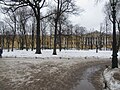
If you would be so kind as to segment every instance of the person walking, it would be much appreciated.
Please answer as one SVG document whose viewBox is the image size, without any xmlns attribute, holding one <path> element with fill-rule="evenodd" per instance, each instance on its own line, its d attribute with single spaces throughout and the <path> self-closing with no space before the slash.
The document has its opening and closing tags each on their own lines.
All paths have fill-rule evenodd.
<svg viewBox="0 0 120 90">
<path fill-rule="evenodd" d="M 2 55 L 3 51 L 4 50 L 0 49 L 0 58 L 2 58 Z"/>
</svg>

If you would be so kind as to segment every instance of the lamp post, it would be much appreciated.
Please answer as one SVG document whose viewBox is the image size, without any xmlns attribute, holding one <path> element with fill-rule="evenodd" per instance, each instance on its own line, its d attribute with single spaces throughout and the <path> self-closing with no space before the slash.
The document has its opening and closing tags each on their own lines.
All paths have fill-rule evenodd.
<svg viewBox="0 0 120 90">
<path fill-rule="evenodd" d="M 110 2 L 112 10 L 112 14 L 113 22 L 112 21 L 113 25 L 113 36 L 112 49 L 113 50 L 112 55 L 112 68 L 118 68 L 118 63 L 117 52 L 117 48 L 116 43 L 117 45 L 116 34 L 116 9 L 115 11 L 116 5 L 118 0 L 110 0 Z"/>
</svg>

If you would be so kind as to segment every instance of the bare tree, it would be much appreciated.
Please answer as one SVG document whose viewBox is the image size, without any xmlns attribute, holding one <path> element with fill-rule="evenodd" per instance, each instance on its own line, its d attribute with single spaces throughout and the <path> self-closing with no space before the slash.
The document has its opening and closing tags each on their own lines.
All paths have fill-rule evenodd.
<svg viewBox="0 0 120 90">
<path fill-rule="evenodd" d="M 23 6 L 21 9 L 20 7 L 18 11 L 19 19 L 19 23 L 21 28 L 20 29 L 22 35 L 21 39 L 22 41 L 21 45 L 21 49 L 24 49 L 24 45 L 26 49 L 27 51 L 28 49 L 28 42 L 27 37 L 28 35 L 27 34 L 28 30 L 26 28 L 29 17 L 30 19 L 29 12 L 30 14 L 29 9 L 25 9 Z"/>
<path fill-rule="evenodd" d="M 118 21 L 117 21 L 119 33 L 118 36 L 118 40 L 117 49 L 117 53 L 119 51 L 120 45 L 120 20 Z"/>
<path fill-rule="evenodd" d="M 71 50 L 73 47 L 73 25 L 71 23 L 69 27 L 70 28 L 70 32 L 71 32 L 70 34 L 71 38 L 70 36 L 71 44 Z"/>
<path fill-rule="evenodd" d="M 6 26 L 4 22 L 2 21 L 0 21 L 0 26 L 1 38 L 1 44 L 0 42 L 2 50 L 4 48 L 4 44 L 5 40 L 4 42 L 5 36 Z"/>
<path fill-rule="evenodd" d="M 11 39 L 10 41 L 11 37 L 10 39 L 11 34 L 10 36 L 10 31 L 6 31 L 6 45 L 9 53 L 10 49 L 10 43 Z"/>
<path fill-rule="evenodd" d="M 79 25 L 75 25 L 74 28 L 76 40 L 76 49 L 78 49 L 80 44 L 78 39 L 79 35 L 79 31 L 80 29 Z"/>
<path fill-rule="evenodd" d="M 47 45 L 47 41 L 46 43 L 47 36 L 46 38 L 47 34 L 46 29 L 47 28 L 47 24 L 46 19 L 43 19 L 41 22 L 41 26 L 42 38 L 42 49 L 48 48 Z"/>
<path fill-rule="evenodd" d="M 83 45 L 85 44 L 85 39 L 84 35 L 85 35 L 87 31 L 86 27 L 80 26 L 79 29 L 80 27 L 79 34 L 79 41 L 81 36 L 82 40 L 81 39 L 82 42 L 82 46 L 81 44 L 82 48 L 80 49 L 83 49 Z"/>
<path fill-rule="evenodd" d="M 120 22 L 120 15 L 119 17 L 120 9 L 120 4 L 119 2 L 116 8 L 116 21 L 118 28 L 117 28 L 119 32 L 117 46 L 117 52 L 119 50 L 120 44 L 120 30 L 119 26 Z M 113 24 L 112 16 L 111 12 L 110 3 L 106 3 L 104 13 L 105 11 L 106 17 L 109 17 L 109 19 Z"/>
<path fill-rule="evenodd" d="M 56 0 L 54 4 L 55 5 L 53 10 L 54 14 L 54 19 L 55 27 L 54 40 L 54 44 L 53 55 L 54 55 L 58 54 L 56 53 L 57 39 L 57 35 L 58 25 L 60 18 L 63 14 L 64 13 L 74 13 L 77 9 L 75 3 L 74 5 L 74 0 Z M 53 7 L 53 6 L 52 5 L 52 7 Z"/>
<path fill-rule="evenodd" d="M 58 29 L 58 33 L 59 43 L 58 41 L 59 45 L 59 51 L 63 50 L 62 49 L 62 31 L 63 27 L 67 26 L 66 27 L 67 32 L 69 29 L 70 31 L 70 27 L 69 23 L 70 21 L 68 19 L 68 15 L 64 14 L 62 15 L 61 16 L 59 20 L 58 26 L 59 28 Z M 68 32 L 68 34 L 69 34 L 69 33 Z M 68 44 L 67 45 L 68 47 Z"/>
<path fill-rule="evenodd" d="M 76 49 L 80 49 L 80 45 L 81 45 L 81 48 L 83 49 L 84 41 L 85 38 L 83 37 L 86 31 L 86 28 L 82 26 L 80 26 L 77 24 L 74 26 L 74 33 L 75 33 L 75 37 L 76 37 Z M 80 42 L 80 41 L 82 41 Z M 81 39 L 81 40 L 80 40 Z M 81 43 L 81 44 L 80 44 Z"/>
<path fill-rule="evenodd" d="M 4 20 L 8 25 L 11 29 L 11 33 L 12 41 L 12 47 L 11 51 L 13 51 L 15 38 L 16 37 L 16 33 L 17 21 L 17 16 L 16 12 L 13 11 L 13 9 L 10 9 L 8 12 L 8 8 L 2 8 L 2 13 L 6 14 L 7 16 Z"/>
<path fill-rule="evenodd" d="M 31 50 L 33 51 L 34 47 L 34 41 L 35 39 L 34 38 L 35 34 L 34 36 L 35 28 L 35 18 L 33 16 L 32 28 L 32 38 L 31 36 L 32 40 L 31 45 L 32 46 Z"/>
<path fill-rule="evenodd" d="M 36 34 L 36 54 L 41 54 L 41 50 L 40 37 L 40 9 L 44 7 L 45 1 L 46 0 L 12 0 L 8 2 L 7 0 L 7 2 L 4 0 L 1 2 L 1 3 L 5 5 L 10 6 L 10 8 L 15 7 L 16 9 L 15 10 L 20 7 L 28 6 L 31 7 L 34 13 L 34 15 L 36 19 L 37 24 L 36 31 L 37 29 Z M 10 2 L 13 1 L 13 3 Z"/>
</svg>

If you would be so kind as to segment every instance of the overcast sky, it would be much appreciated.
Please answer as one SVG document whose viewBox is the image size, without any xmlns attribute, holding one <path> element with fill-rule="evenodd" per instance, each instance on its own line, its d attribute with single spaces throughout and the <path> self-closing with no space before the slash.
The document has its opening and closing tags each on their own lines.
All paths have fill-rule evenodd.
<svg viewBox="0 0 120 90">
<path fill-rule="evenodd" d="M 104 19 L 105 15 L 103 12 L 103 8 L 105 4 L 106 1 L 110 1 L 108 0 L 101 0 L 101 2 L 96 4 L 95 0 L 75 0 L 78 7 L 79 7 L 85 10 L 79 15 L 77 16 L 71 16 L 70 19 L 74 24 L 80 24 L 78 25 L 86 27 L 89 31 L 91 28 L 91 31 L 94 27 L 95 30 L 99 30 L 100 26 L 100 23 L 102 23 Z M 0 16 L 0 20 L 1 19 L 4 17 Z"/>
<path fill-rule="evenodd" d="M 100 22 L 101 24 L 104 20 L 105 14 L 103 12 L 103 8 L 105 4 L 106 1 L 109 1 L 107 0 L 102 0 L 104 1 L 96 4 L 95 0 L 76 0 L 76 4 L 83 9 L 84 9 L 84 13 L 83 11 L 79 16 L 72 16 L 72 18 L 71 19 L 74 24 L 78 24 L 85 27 L 89 30 L 94 28 L 95 30 L 99 30 L 100 26 Z"/>
</svg>

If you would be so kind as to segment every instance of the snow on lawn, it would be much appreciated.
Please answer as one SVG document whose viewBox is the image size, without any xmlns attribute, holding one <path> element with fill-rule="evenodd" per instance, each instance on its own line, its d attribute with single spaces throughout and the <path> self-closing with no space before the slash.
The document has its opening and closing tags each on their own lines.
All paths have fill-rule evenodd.
<svg viewBox="0 0 120 90">
<path fill-rule="evenodd" d="M 107 87 L 111 90 L 120 90 L 120 80 L 113 78 L 116 76 L 114 76 L 116 73 L 118 78 L 120 74 L 120 68 L 110 69 L 112 68 L 107 68 L 105 69 L 103 75 L 104 73 L 104 78 L 107 83 Z"/>
<path fill-rule="evenodd" d="M 100 52 L 96 53 L 96 50 L 62 50 L 61 53 L 58 49 L 57 51 L 57 55 L 52 55 L 53 50 L 42 50 L 42 54 L 35 54 L 35 49 L 34 51 L 28 50 L 30 51 L 22 50 L 14 50 L 13 52 L 9 51 L 11 52 L 7 52 L 7 50 L 4 50 L 3 53 L 3 57 L 24 57 L 35 58 L 39 58 L 37 57 L 42 58 L 48 58 L 52 57 L 65 58 L 74 58 L 89 57 L 94 57 L 99 58 L 97 57 L 104 58 L 111 58 L 112 52 L 113 51 L 98 51 Z M 117 56 L 120 57 L 119 55 Z M 119 53 L 120 53 L 119 51 L 118 55 Z"/>
</svg>

